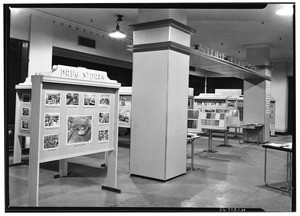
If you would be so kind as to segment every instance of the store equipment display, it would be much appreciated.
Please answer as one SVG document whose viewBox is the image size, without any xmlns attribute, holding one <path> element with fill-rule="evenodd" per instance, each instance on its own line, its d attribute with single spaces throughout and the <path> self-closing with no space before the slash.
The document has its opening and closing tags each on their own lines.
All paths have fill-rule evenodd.
<svg viewBox="0 0 300 216">
<path fill-rule="evenodd" d="M 265 148 L 265 153 L 264 172 L 264 182 L 266 186 L 277 189 L 283 191 L 287 192 L 292 191 L 292 154 L 293 152 L 292 143 L 276 144 L 278 143 L 270 143 L 262 145 L 263 148 Z M 279 184 L 279 185 L 273 182 L 274 183 L 268 183 L 267 180 L 267 155 L 268 149 L 270 150 L 274 150 L 279 151 L 286 152 L 287 156 L 286 167 L 286 178 L 284 184 Z"/>
<path fill-rule="evenodd" d="M 117 132 L 118 122 L 119 90 L 120 84 L 108 78 L 106 72 L 90 70 L 83 68 L 76 68 L 58 65 L 60 66 L 55 67 L 53 73 L 32 76 L 32 89 L 31 112 L 35 117 L 31 119 L 31 133 L 30 131 L 31 142 L 29 160 L 29 206 L 38 206 L 39 182 L 39 169 L 40 163 L 59 160 L 61 164 L 59 171 L 61 175 L 66 175 L 67 166 L 66 159 L 84 155 L 103 152 L 107 152 L 108 169 L 106 182 L 102 189 L 113 190 L 111 191 L 120 192 L 117 188 L 117 151 L 118 136 Z"/>
</svg>

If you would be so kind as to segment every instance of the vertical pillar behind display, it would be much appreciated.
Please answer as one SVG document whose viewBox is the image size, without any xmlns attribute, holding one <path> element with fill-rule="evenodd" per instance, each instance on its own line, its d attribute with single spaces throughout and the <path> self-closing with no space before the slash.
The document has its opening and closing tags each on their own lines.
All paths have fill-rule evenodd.
<svg viewBox="0 0 300 216">
<path fill-rule="evenodd" d="M 264 124 L 262 136 L 262 142 L 268 142 L 270 137 L 270 111 L 271 89 L 271 71 L 269 65 L 270 53 L 271 45 L 267 44 L 256 44 L 252 45 L 248 45 L 244 46 L 246 49 L 246 54 L 247 62 L 258 67 L 258 73 L 260 73 L 270 77 L 270 80 L 254 79 L 244 79 L 244 115 L 243 122 L 248 123 L 257 123 Z M 254 141 L 252 140 L 244 140 L 247 141 Z M 251 134 L 250 130 L 247 131 Z"/>
<path fill-rule="evenodd" d="M 167 180 L 182 174 L 186 173 L 186 153 L 187 131 L 188 85 L 190 34 L 195 30 L 171 18 L 179 16 L 179 20 L 183 20 L 184 14 L 177 14 L 175 10 L 165 10 L 153 18 L 153 10 L 139 10 L 139 20 L 144 22 L 130 26 L 134 29 L 133 52 L 133 69 L 132 102 L 131 139 L 130 150 L 130 174 L 133 174 L 161 180 Z"/>
<path fill-rule="evenodd" d="M 29 58 L 30 60 L 28 64 L 28 77 L 26 83 L 30 84 L 31 75 L 33 75 L 37 72 L 47 72 L 51 71 L 52 67 L 52 60 L 53 38 L 53 21 L 43 17 L 37 15 L 31 14 L 30 31 L 30 35 Z"/>
<path fill-rule="evenodd" d="M 266 80 L 256 79 L 251 80 L 244 80 L 244 109 L 243 122 L 247 124 L 248 123 L 255 123 L 264 124 L 262 135 L 262 143 L 268 142 L 270 135 L 270 124 L 267 105 L 269 107 L 268 103 L 267 92 L 268 86 L 270 81 Z M 246 141 L 253 142 L 257 142 L 257 136 L 252 137 L 250 134 L 245 136 Z M 249 133 L 256 132 L 252 130 L 247 130 L 242 133 Z"/>
</svg>

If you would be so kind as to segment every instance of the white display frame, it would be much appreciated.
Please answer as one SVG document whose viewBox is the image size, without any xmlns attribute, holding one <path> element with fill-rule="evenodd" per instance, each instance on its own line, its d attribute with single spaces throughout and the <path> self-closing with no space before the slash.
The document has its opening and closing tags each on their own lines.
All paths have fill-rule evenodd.
<svg viewBox="0 0 300 216">
<path fill-rule="evenodd" d="M 132 92 L 132 87 L 121 87 L 120 89 L 120 93 L 119 112 L 119 127 L 122 128 L 130 128 L 131 126 L 131 116 Z M 128 119 L 128 121 L 125 120 Z"/>
<path fill-rule="evenodd" d="M 31 117 L 33 113 L 36 117 L 31 119 L 31 123 L 30 134 L 31 142 L 29 160 L 29 171 L 28 175 L 29 189 L 29 206 L 38 206 L 39 188 L 39 171 L 40 163 L 58 160 L 63 161 L 60 164 L 60 173 L 67 173 L 66 159 L 68 158 L 102 152 L 106 153 L 108 166 L 106 182 L 102 187 L 104 189 L 120 192 L 117 188 L 117 166 L 118 144 L 118 122 L 119 92 L 120 84 L 112 82 L 101 82 L 77 80 L 68 79 L 57 77 L 38 75 L 32 76 L 31 106 Z M 91 142 L 80 142 L 75 144 L 69 145 L 66 140 L 68 127 L 67 125 L 72 124 L 73 129 L 79 131 L 80 125 L 85 123 L 78 123 L 80 119 L 76 122 L 67 122 L 68 116 L 82 114 L 88 116 L 92 116 Z M 56 128 L 44 128 L 44 113 L 60 113 L 60 127 Z M 66 92 L 79 92 L 80 96 L 79 101 L 79 108 L 66 106 Z M 45 92 L 60 92 L 60 99 L 59 104 L 51 105 L 45 103 Z M 84 106 L 83 99 L 85 93 L 95 93 L 96 96 L 95 101 L 96 103 L 94 107 Z M 110 96 L 110 105 L 105 107 L 100 107 L 97 103 L 100 94 L 105 94 Z M 98 124 L 99 112 L 109 112 L 109 124 L 103 125 Z M 109 139 L 104 142 L 99 143 L 97 136 L 99 130 L 108 130 L 109 134 Z M 54 135 L 54 147 L 49 149 L 44 149 L 44 137 Z M 55 138 L 58 134 L 58 139 Z"/>
<path fill-rule="evenodd" d="M 31 85 L 23 85 L 20 84 L 15 86 L 16 93 L 15 112 L 15 118 L 14 139 L 14 147 L 13 164 L 17 164 L 21 163 L 22 155 L 22 137 L 30 137 L 30 133 L 31 127 L 30 129 L 31 113 Z M 28 121 L 28 124 L 29 128 L 27 129 L 22 129 L 22 121 Z M 23 108 L 28 108 L 29 110 L 29 114 L 28 116 L 24 115 L 23 114 Z"/>
</svg>

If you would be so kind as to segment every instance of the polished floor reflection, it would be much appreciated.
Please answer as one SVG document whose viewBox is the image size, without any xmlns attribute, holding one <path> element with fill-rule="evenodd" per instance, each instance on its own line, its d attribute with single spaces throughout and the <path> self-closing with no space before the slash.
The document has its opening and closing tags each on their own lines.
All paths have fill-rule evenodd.
<svg viewBox="0 0 300 216">
<path fill-rule="evenodd" d="M 101 190 L 101 186 L 105 181 L 107 169 L 100 166 L 104 161 L 104 154 L 96 154 L 68 159 L 70 175 L 66 177 L 55 179 L 58 169 L 58 162 L 42 163 L 40 169 L 39 202 L 40 207 L 111 207 L 127 207 L 152 208 L 156 207 L 165 208 L 187 208 L 205 211 L 206 208 L 236 208 L 240 210 L 247 208 L 259 209 L 270 212 L 291 212 L 292 199 L 291 194 L 264 186 L 264 148 L 252 143 L 245 143 L 240 145 L 238 139 L 230 135 L 229 143 L 233 147 L 217 147 L 224 142 L 223 137 L 213 136 L 213 148 L 218 151 L 214 153 L 203 152 L 207 147 L 207 136 L 195 140 L 194 171 L 165 182 L 129 175 L 129 136 L 119 136 L 118 179 L 118 186 L 121 190 L 121 194 Z M 21 207 L 28 207 L 28 155 L 23 155 L 22 160 L 24 164 L 9 167 L 9 196 L 10 206 Z M 284 182 L 286 175 L 286 154 L 278 151 L 268 151 L 268 179 L 272 182 Z M 271 138 L 271 142 L 281 143 L 293 141 L 291 136 L 278 135 Z M 12 164 L 12 156 L 8 159 Z M 189 168 L 190 160 L 186 160 Z M 187 149 L 189 153 L 190 144 Z"/>
</svg>

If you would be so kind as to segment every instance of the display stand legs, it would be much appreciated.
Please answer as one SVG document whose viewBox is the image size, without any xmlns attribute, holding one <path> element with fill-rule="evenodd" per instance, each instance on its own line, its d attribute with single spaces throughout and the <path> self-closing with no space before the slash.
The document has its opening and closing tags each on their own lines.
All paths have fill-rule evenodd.
<svg viewBox="0 0 300 216">
<path fill-rule="evenodd" d="M 224 133 L 224 144 L 218 145 L 218 147 L 232 147 L 232 145 L 228 144 L 228 130 L 225 130 Z"/>
<path fill-rule="evenodd" d="M 102 189 L 118 193 L 121 193 L 121 190 L 117 188 L 117 152 L 115 151 L 110 151 L 108 152 L 107 153 L 107 158 L 107 176 L 105 185 L 102 185 Z"/>
<path fill-rule="evenodd" d="M 15 135 L 14 142 L 14 151 L 13 162 L 14 164 L 21 163 L 22 150 L 21 146 L 22 140 L 22 136 Z"/>
<path fill-rule="evenodd" d="M 265 155 L 264 172 L 264 182 L 266 186 L 272 188 L 280 190 L 286 192 L 290 192 L 292 188 L 291 184 L 292 178 L 292 154 L 291 152 L 287 152 L 287 161 L 286 168 L 287 166 L 286 174 L 286 178 L 285 185 L 283 186 L 275 186 L 267 183 L 267 148 L 265 148 Z"/>
<path fill-rule="evenodd" d="M 218 151 L 212 149 L 212 130 L 208 130 L 209 134 L 208 143 L 208 150 L 202 150 L 205 152 L 214 153 Z"/>
</svg>

